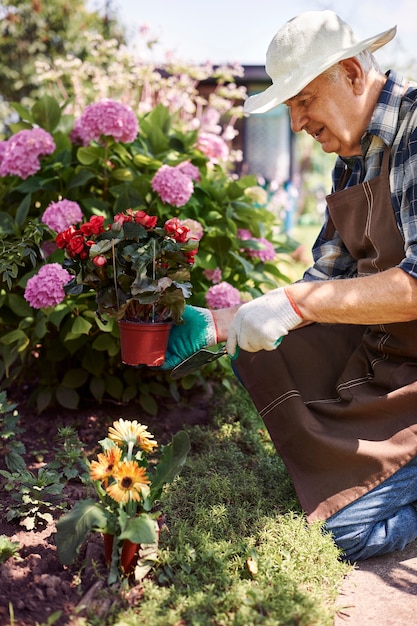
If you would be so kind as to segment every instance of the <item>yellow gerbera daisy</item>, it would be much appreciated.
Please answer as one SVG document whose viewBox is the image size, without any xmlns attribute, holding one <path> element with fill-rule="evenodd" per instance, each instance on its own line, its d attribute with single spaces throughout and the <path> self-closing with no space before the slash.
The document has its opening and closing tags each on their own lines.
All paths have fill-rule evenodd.
<svg viewBox="0 0 417 626">
<path fill-rule="evenodd" d="M 151 483 L 146 474 L 145 468 L 139 467 L 135 461 L 123 461 L 117 465 L 113 474 L 115 482 L 107 487 L 107 492 L 111 498 L 120 503 L 124 504 L 132 500 L 139 501 L 149 492 L 148 485 Z"/>
<path fill-rule="evenodd" d="M 158 445 L 156 441 L 152 441 L 154 436 L 148 432 L 147 427 L 141 424 L 136 420 L 130 421 L 121 419 L 117 421 L 113 422 L 113 426 L 109 427 L 108 436 L 111 439 L 119 445 L 133 443 L 139 446 L 144 452 L 152 452 Z"/>
<path fill-rule="evenodd" d="M 120 461 L 122 450 L 117 447 L 112 447 L 104 453 L 99 453 L 97 456 L 97 461 L 92 460 L 90 467 L 90 477 L 94 480 L 107 480 L 112 474 Z"/>
</svg>

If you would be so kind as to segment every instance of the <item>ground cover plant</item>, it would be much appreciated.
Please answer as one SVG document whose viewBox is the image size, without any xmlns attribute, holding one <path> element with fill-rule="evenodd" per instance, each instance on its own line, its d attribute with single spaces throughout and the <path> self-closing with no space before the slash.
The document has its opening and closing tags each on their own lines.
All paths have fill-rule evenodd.
<svg viewBox="0 0 417 626">
<path fill-rule="evenodd" d="M 36 437 L 33 430 L 33 416 L 25 405 L 17 405 L 22 416 L 16 425 L 25 430 L 15 437 L 26 446 L 22 456 L 28 469 L 35 473 L 42 467 L 53 467 L 63 475 L 63 465 L 57 464 L 56 458 L 63 445 L 52 433 L 71 424 L 78 432 L 86 453 L 92 458 L 94 443 L 104 435 L 115 417 L 136 418 L 147 424 L 161 442 L 169 440 L 173 433 L 185 427 L 190 437 L 191 451 L 179 476 L 163 490 L 162 505 L 166 526 L 161 532 L 157 562 L 142 585 L 124 580 L 120 584 L 108 586 L 102 544 L 98 533 L 92 533 L 76 562 L 64 568 L 59 562 L 55 544 L 55 522 L 63 513 L 52 510 L 53 521 L 28 532 L 17 518 L 0 525 L 0 535 L 4 535 L 4 561 L 0 566 L 0 623 L 27 626 L 51 624 L 81 626 L 132 626 L 138 624 L 153 626 L 235 625 L 240 626 L 289 624 L 331 626 L 337 609 L 336 600 L 340 584 L 349 567 L 338 560 L 338 552 L 330 538 L 322 532 L 319 524 L 307 527 L 285 468 L 272 446 L 267 433 L 250 400 L 242 388 L 233 385 L 233 394 L 216 392 L 202 399 L 194 397 L 188 406 L 162 406 L 158 419 L 138 413 L 137 407 L 114 407 L 97 412 L 90 407 L 77 414 L 65 412 L 57 413 L 55 423 L 48 414 L 36 418 Z M 61 478 L 64 483 L 62 502 L 70 507 L 74 500 L 83 497 L 83 481 Z M 8 507 L 2 483 L 2 505 Z M 22 596 L 22 579 L 27 592 Z M 68 467 L 75 465 L 68 459 Z"/>
</svg>

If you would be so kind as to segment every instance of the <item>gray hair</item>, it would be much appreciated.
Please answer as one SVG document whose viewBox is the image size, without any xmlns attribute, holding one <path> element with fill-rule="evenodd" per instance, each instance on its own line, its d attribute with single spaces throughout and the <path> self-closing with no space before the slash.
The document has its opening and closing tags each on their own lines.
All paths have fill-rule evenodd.
<svg viewBox="0 0 417 626">
<path fill-rule="evenodd" d="M 378 72 L 382 72 L 381 71 L 380 67 L 374 55 L 368 50 L 364 50 L 355 57 L 361 65 L 367 75 L 372 68 Z M 339 62 L 326 70 L 323 74 L 330 82 L 336 82 L 338 78 L 340 73 L 340 69 Z"/>
</svg>

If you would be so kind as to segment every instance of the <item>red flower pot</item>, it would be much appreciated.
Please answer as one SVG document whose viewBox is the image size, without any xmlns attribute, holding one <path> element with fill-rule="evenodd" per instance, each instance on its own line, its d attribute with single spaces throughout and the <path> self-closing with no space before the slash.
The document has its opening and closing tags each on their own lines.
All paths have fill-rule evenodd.
<svg viewBox="0 0 417 626">
<path fill-rule="evenodd" d="M 114 539 L 114 535 L 107 533 L 103 533 L 104 553 L 105 562 L 107 566 L 110 566 L 112 558 L 112 552 Z"/>
<path fill-rule="evenodd" d="M 139 544 L 133 543 L 130 540 L 126 539 L 123 542 L 121 557 L 121 566 L 123 571 L 125 575 L 130 575 L 134 570 L 137 562 L 138 556 Z"/>
<path fill-rule="evenodd" d="M 121 567 L 125 575 L 129 575 L 133 572 L 137 562 L 138 556 L 139 544 L 133 543 L 126 538 L 123 542 L 120 560 Z M 112 559 L 112 554 L 114 538 L 113 534 L 103 533 L 104 553 L 105 561 L 107 566 L 110 567 Z"/>
<path fill-rule="evenodd" d="M 164 362 L 170 332 L 173 322 L 153 323 L 137 322 L 126 320 L 120 320 L 118 323 L 120 335 L 121 351 L 122 362 L 128 365 L 136 366 L 142 364 L 150 366 L 161 366 Z"/>
</svg>

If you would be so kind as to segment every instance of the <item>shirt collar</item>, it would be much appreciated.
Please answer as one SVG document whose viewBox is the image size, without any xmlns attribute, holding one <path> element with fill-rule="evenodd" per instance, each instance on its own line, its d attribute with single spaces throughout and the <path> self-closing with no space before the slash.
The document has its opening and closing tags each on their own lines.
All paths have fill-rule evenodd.
<svg viewBox="0 0 417 626">
<path fill-rule="evenodd" d="M 387 80 L 381 91 L 373 113 L 371 121 L 363 138 L 362 142 L 369 142 L 368 135 L 374 135 L 378 137 L 388 146 L 392 144 L 397 132 L 401 101 L 404 93 L 405 79 L 393 70 L 387 72 Z"/>
</svg>

